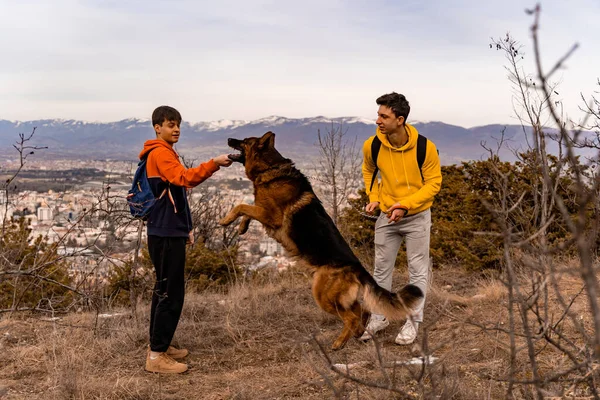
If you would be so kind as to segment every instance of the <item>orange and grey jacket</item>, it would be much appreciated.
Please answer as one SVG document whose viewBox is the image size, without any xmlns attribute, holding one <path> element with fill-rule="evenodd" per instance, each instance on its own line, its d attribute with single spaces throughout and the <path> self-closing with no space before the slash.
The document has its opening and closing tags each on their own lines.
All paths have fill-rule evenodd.
<svg viewBox="0 0 600 400">
<path fill-rule="evenodd" d="M 387 213 L 392 205 L 399 203 L 401 208 L 406 209 L 409 216 L 430 208 L 433 202 L 434 196 L 440 191 L 442 179 L 440 161 L 435 144 L 429 140 L 427 142 L 426 155 L 421 171 L 418 165 L 416 152 L 418 133 L 417 128 L 407 124 L 405 126 L 409 137 L 408 142 L 403 146 L 398 148 L 391 145 L 386 135 L 382 134 L 378 127 L 376 133 L 382 144 L 376 161 L 381 174 L 381 180 L 376 182 L 371 192 L 369 189 L 375 166 L 372 159 L 371 150 L 371 144 L 375 136 L 371 137 L 364 142 L 363 149 L 363 162 L 362 171 L 368 197 L 370 202 L 378 201 L 380 209 Z"/>
<path fill-rule="evenodd" d="M 186 169 L 179 160 L 179 156 L 173 148 L 165 141 L 158 139 L 145 141 L 144 147 L 139 156 L 140 160 L 148 154 L 146 166 L 148 181 L 157 200 L 151 211 L 147 221 L 147 234 L 165 237 L 187 237 L 192 229 L 192 222 L 186 190 L 196 186 L 211 176 L 219 167 L 212 159 L 193 168 Z"/>
</svg>

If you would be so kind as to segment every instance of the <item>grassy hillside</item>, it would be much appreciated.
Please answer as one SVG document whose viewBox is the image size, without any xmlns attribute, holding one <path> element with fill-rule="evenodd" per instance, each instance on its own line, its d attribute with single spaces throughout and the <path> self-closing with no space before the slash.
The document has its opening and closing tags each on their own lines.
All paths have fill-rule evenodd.
<svg viewBox="0 0 600 400">
<path fill-rule="evenodd" d="M 393 341 L 403 322 L 394 322 L 373 342 L 363 343 L 353 339 L 340 351 L 333 353 L 328 349 L 342 327 L 338 319 L 319 310 L 311 298 L 309 277 L 298 270 L 280 275 L 266 275 L 231 287 L 226 293 L 207 292 L 188 295 L 175 343 L 190 350 L 188 373 L 176 377 L 144 372 L 147 338 L 148 304 L 141 305 L 137 320 L 125 310 L 110 310 L 122 314 L 110 317 L 86 313 L 74 313 L 53 318 L 21 315 L 0 319 L 0 399 L 317 399 L 340 398 L 346 399 L 441 398 L 464 399 L 505 398 L 509 371 L 507 292 L 503 284 L 493 277 L 465 273 L 460 267 L 437 268 L 426 310 L 426 321 L 416 346 L 396 346 Z M 582 285 L 578 278 L 562 272 L 558 277 L 562 294 L 574 301 L 572 310 L 587 329 L 591 328 L 591 317 L 583 298 L 577 297 Z M 540 369 L 549 376 L 566 362 L 563 355 L 538 342 Z M 551 386 L 553 395 L 588 395 L 568 376 Z M 530 380 L 527 352 L 520 351 L 514 376 Z M 425 354 L 436 357 L 431 365 L 402 365 L 407 361 Z M 531 398 L 532 392 L 515 383 L 516 398 Z M 406 280 L 406 272 L 400 272 L 394 278 L 398 284 Z M 562 330 L 566 339 L 572 334 L 567 320 Z M 517 325 L 515 337 L 518 346 L 524 345 Z M 561 264 L 569 271 L 569 260 Z"/>
</svg>

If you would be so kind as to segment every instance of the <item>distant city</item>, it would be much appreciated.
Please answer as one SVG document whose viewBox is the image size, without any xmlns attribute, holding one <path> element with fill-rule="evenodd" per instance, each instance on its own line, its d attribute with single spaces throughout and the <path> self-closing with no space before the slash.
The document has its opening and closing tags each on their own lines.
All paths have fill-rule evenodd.
<svg viewBox="0 0 600 400">
<path fill-rule="evenodd" d="M 29 239 L 32 244 L 40 235 L 50 243 L 57 243 L 59 254 L 64 255 L 72 277 L 90 282 L 106 283 L 114 266 L 132 260 L 138 237 L 139 221 L 131 219 L 125 200 L 136 166 L 136 162 L 114 161 L 53 160 L 42 161 L 31 158 L 20 173 L 33 189 L 18 190 L 19 178 L 15 180 L 16 190 L 9 190 L 8 202 L 5 191 L 0 192 L 0 220 L 7 220 L 14 217 L 25 218 L 30 229 Z M 199 186 L 190 191 L 190 204 L 208 195 L 217 196 L 224 204 L 251 203 L 253 199 L 253 190 L 240 164 L 235 164 L 228 168 L 222 168 Z M 281 245 L 267 236 L 258 222 L 254 222 L 247 233 L 240 240 L 240 259 L 248 271 L 266 268 L 285 269 L 294 262 L 287 258 Z M 59 179 L 49 177 L 52 189 L 41 191 L 35 190 L 35 186 L 46 186 L 49 182 L 43 177 L 45 171 L 94 171 L 94 174 L 77 174 L 70 178 Z M 1 173 L 10 174 L 12 163 L 4 163 Z M 304 172 L 310 176 L 311 164 L 305 164 Z M 316 190 L 320 189 L 321 183 L 317 181 L 312 183 Z M 111 209 L 111 217 L 107 218 L 106 209 Z M 66 184 L 70 188 L 61 190 Z"/>
</svg>

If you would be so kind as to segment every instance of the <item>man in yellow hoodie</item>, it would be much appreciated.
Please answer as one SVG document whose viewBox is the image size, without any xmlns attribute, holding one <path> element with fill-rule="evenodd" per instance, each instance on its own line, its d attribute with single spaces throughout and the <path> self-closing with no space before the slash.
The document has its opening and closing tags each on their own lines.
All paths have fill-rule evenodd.
<svg viewBox="0 0 600 400">
<path fill-rule="evenodd" d="M 424 295 L 422 302 L 417 306 L 396 337 L 395 342 L 402 345 L 413 343 L 416 339 L 419 325 L 423 320 L 423 310 L 430 278 L 430 262 L 429 251 L 431 220 L 430 208 L 435 195 L 439 192 L 442 180 L 440 162 L 435 144 L 426 139 L 425 157 L 420 168 L 417 155 L 418 132 L 416 128 L 405 123 L 410 111 L 410 106 L 404 95 L 393 92 L 380 97 L 375 101 L 379 104 L 376 135 L 366 140 L 363 146 L 363 162 L 362 171 L 369 202 L 365 207 L 366 213 L 373 213 L 378 208 L 382 211 L 375 225 L 375 260 L 374 277 L 380 286 L 388 290 L 392 289 L 392 276 L 398 251 L 403 239 L 406 242 L 409 282 L 419 287 Z M 377 332 L 387 327 L 389 323 L 383 315 L 372 314 L 362 340 L 368 340 Z M 376 137 L 381 141 L 381 147 L 374 163 L 371 146 Z M 372 183 L 378 167 L 382 179 L 377 179 Z"/>
</svg>

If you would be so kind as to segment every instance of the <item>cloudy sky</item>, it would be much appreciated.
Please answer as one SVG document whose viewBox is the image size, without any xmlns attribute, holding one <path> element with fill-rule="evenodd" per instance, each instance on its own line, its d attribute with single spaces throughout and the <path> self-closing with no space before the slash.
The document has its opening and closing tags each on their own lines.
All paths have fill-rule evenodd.
<svg viewBox="0 0 600 400">
<path fill-rule="evenodd" d="M 185 120 L 193 122 L 227 119 L 253 120 L 273 115 L 295 118 L 322 115 L 328 117 L 355 116 L 376 118 L 375 98 L 392 90 L 406 94 L 413 108 L 409 120 L 442 121 L 467 127 L 490 123 L 514 123 L 511 86 L 506 77 L 504 55 L 489 49 L 490 39 L 510 33 L 523 44 L 525 70 L 533 72 L 533 53 L 529 28 L 533 19 L 523 11 L 536 3 L 513 0 L 412 1 L 408 0 L 213 0 L 209 1 L 101 0 L 0 0 L 0 119 L 19 120 L 57 118 L 93 121 L 114 121 L 131 117 L 148 118 L 156 105 L 168 104 L 180 109 Z M 581 46 L 556 77 L 560 82 L 560 96 L 573 118 L 579 117 L 580 93 L 588 96 L 600 89 L 596 83 L 600 75 L 600 35 L 596 32 L 600 16 L 600 2 L 596 0 L 543 1 L 540 36 L 547 69 L 576 42 Z"/>
</svg>

